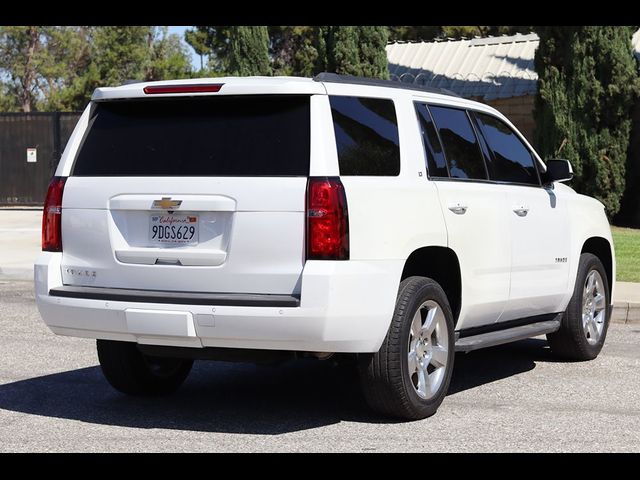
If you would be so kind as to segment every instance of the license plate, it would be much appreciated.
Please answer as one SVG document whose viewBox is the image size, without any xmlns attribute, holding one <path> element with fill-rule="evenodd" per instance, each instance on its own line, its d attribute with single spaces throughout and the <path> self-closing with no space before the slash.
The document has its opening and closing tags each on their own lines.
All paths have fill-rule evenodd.
<svg viewBox="0 0 640 480">
<path fill-rule="evenodd" d="M 186 214 L 154 214 L 150 216 L 149 237 L 150 242 L 155 245 L 165 246 L 186 245 L 194 245 L 198 243 L 199 230 L 198 225 L 198 216 Z"/>
</svg>

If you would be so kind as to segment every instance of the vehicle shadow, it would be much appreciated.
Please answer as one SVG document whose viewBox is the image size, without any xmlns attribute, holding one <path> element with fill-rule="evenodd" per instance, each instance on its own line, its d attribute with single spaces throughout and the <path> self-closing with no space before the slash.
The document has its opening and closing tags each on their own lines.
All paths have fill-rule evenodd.
<svg viewBox="0 0 640 480">
<path fill-rule="evenodd" d="M 493 382 L 534 369 L 537 362 L 554 362 L 558 361 L 552 354 L 546 340 L 538 339 L 528 339 L 491 348 L 470 352 L 466 354 L 460 353 L 456 355 L 455 366 L 448 394 L 451 395 L 489 383 Z"/>
<path fill-rule="evenodd" d="M 303 360 L 275 367 L 217 362 L 196 362 L 189 378 L 180 390 L 171 396 L 156 398 L 128 397 L 113 390 L 104 379 L 98 365 L 0 385 L 0 409 L 43 416 L 75 420 L 88 423 L 139 428 L 152 428 L 194 431 L 272 435 L 315 428 L 345 421 L 376 423 L 394 423 L 398 421 L 379 416 L 368 409 L 360 392 L 355 368 L 339 367 L 329 361 Z M 449 391 L 451 395 L 533 369 L 537 361 L 551 361 L 545 341 L 527 340 L 514 344 L 456 356 L 456 366 Z"/>
</svg>

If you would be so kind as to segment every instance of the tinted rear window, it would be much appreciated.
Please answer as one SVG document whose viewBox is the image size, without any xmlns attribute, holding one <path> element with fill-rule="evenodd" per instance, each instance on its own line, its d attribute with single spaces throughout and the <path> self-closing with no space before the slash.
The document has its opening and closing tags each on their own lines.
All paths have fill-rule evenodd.
<svg viewBox="0 0 640 480">
<path fill-rule="evenodd" d="M 330 101 L 337 145 L 340 174 L 347 176 L 352 175 L 375 176 L 395 176 L 399 174 L 400 168 L 399 138 L 395 108 L 392 100 L 384 99 L 341 96 L 331 96 Z"/>
<path fill-rule="evenodd" d="M 310 96 L 243 96 L 236 97 L 161 99 L 96 103 L 73 170 L 73 175 L 84 176 L 306 176 L 309 172 L 310 144 Z"/>
<path fill-rule="evenodd" d="M 442 148 L 430 114 L 425 104 L 416 104 L 416 110 L 418 114 L 427 162 L 427 168 L 429 176 L 445 178 L 449 177 L 447 168 L 445 156 Z"/>
<path fill-rule="evenodd" d="M 467 115 L 466 111 L 447 107 L 431 106 L 429 108 L 439 132 L 440 138 L 443 144 L 451 178 L 472 179 L 487 179 L 484 162 L 475 133 Z"/>
</svg>

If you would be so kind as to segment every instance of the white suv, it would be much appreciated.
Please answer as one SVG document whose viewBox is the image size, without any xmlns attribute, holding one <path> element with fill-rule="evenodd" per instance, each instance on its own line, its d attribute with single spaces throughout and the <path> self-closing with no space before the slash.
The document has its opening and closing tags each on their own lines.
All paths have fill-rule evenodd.
<svg viewBox="0 0 640 480">
<path fill-rule="evenodd" d="M 106 378 L 116 389 L 129 394 L 160 394 L 174 391 L 186 379 L 194 359 L 259 360 L 300 356 L 330 357 L 332 353 L 356 354 L 366 400 L 378 412 L 416 420 L 434 414 L 448 390 L 455 354 L 544 334 L 556 354 L 576 360 L 594 359 L 603 347 L 610 315 L 616 268 L 610 230 L 602 204 L 557 182 L 572 178 L 568 161 L 552 160 L 545 165 L 527 141 L 503 115 L 488 106 L 443 91 L 418 88 L 406 84 L 322 74 L 314 78 L 221 78 L 133 84 L 96 90 L 67 145 L 48 192 L 43 219 L 43 251 L 35 266 L 37 304 L 45 323 L 57 334 L 97 339 L 98 356 Z"/>
</svg>

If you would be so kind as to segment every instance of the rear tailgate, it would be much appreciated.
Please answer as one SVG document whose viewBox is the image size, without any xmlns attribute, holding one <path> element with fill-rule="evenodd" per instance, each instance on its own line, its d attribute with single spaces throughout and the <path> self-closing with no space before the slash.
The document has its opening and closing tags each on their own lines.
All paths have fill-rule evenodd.
<svg viewBox="0 0 640 480">
<path fill-rule="evenodd" d="M 62 224 L 63 249 L 62 274 L 65 285 L 187 292 L 299 294 L 301 273 L 304 265 L 305 192 L 310 160 L 310 95 L 248 95 L 219 97 L 132 99 L 96 103 L 92 108 L 89 124 L 64 190 Z"/>
</svg>

